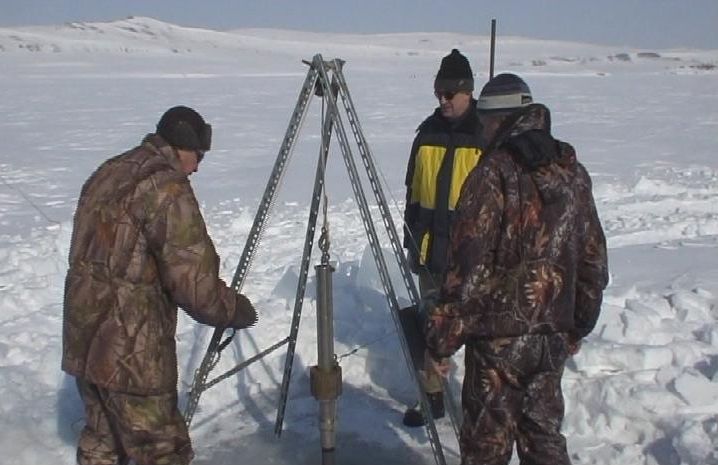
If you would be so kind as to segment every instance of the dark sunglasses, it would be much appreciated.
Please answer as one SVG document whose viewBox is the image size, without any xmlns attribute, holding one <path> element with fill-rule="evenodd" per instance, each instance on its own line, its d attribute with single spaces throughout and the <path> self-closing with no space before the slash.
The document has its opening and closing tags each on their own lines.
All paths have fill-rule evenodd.
<svg viewBox="0 0 718 465">
<path fill-rule="evenodd" d="M 195 150 L 198 165 L 203 159 L 206 152 L 199 150 Z"/>
<path fill-rule="evenodd" d="M 435 91 L 435 94 L 436 98 L 440 100 L 442 97 L 448 101 L 453 99 L 454 97 L 458 92 L 446 91 Z"/>
</svg>

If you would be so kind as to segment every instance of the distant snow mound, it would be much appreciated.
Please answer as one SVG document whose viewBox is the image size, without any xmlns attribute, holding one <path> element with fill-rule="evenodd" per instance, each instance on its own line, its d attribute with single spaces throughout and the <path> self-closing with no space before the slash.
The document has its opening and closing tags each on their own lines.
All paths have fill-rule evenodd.
<svg viewBox="0 0 718 465">
<path fill-rule="evenodd" d="M 145 53 L 166 54 L 204 52 L 222 47 L 236 46 L 237 42 L 236 37 L 222 32 L 180 26 L 145 17 L 130 17 L 126 19 L 109 22 L 71 22 L 55 27 L 38 26 L 8 29 L 0 29 L 0 51 L 9 52 L 16 51 L 56 53 L 63 52 Z"/>
</svg>

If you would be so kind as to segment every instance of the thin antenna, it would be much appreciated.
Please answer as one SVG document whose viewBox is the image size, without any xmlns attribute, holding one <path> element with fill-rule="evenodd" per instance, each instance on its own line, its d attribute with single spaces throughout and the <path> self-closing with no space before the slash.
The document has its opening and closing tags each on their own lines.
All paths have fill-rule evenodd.
<svg viewBox="0 0 718 465">
<path fill-rule="evenodd" d="M 491 35 L 490 58 L 490 62 L 489 79 L 493 78 L 494 74 L 495 49 L 496 29 L 496 20 L 495 18 L 491 20 Z"/>
</svg>

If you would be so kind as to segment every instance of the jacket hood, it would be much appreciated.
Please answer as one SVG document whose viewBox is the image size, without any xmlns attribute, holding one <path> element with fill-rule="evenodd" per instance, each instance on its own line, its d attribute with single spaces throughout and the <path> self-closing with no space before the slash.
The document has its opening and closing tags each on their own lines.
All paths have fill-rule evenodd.
<svg viewBox="0 0 718 465">
<path fill-rule="evenodd" d="M 542 104 L 532 104 L 509 119 L 497 139 L 500 149 L 509 153 L 515 162 L 530 174 L 544 201 L 550 203 L 558 201 L 568 194 L 571 187 L 571 179 L 576 176 L 577 164 L 575 151 L 572 146 L 553 137 L 550 132 L 550 111 Z"/>
</svg>

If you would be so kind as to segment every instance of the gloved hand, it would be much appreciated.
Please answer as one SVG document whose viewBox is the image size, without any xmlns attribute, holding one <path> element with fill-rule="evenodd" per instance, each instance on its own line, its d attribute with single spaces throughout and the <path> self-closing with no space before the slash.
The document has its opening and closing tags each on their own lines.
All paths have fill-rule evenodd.
<svg viewBox="0 0 718 465">
<path fill-rule="evenodd" d="M 234 317 L 230 323 L 230 327 L 234 329 L 241 329 L 250 327 L 255 325 L 259 319 L 256 311 L 252 304 L 247 297 L 242 294 L 237 294 L 237 297 Z"/>
<path fill-rule="evenodd" d="M 426 373 L 433 373 L 441 377 L 447 378 L 449 374 L 451 367 L 450 359 L 448 358 L 437 359 L 429 352 L 431 351 L 426 350 L 424 357 L 425 364 L 424 369 Z"/>
<path fill-rule="evenodd" d="M 419 305 L 420 312 L 424 317 L 432 315 L 439 303 L 439 291 L 433 291 L 425 294 L 421 299 Z"/>
<path fill-rule="evenodd" d="M 569 336 L 568 345 L 568 352 L 569 356 L 572 356 L 578 353 L 581 347 L 581 339 L 577 339 L 573 336 Z"/>
</svg>

